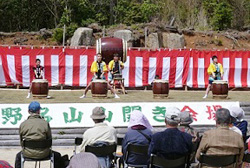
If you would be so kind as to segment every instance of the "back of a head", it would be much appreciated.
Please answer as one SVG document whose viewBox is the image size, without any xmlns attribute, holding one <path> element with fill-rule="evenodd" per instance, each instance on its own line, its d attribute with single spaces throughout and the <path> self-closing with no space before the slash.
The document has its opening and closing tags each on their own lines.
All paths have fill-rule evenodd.
<svg viewBox="0 0 250 168">
<path fill-rule="evenodd" d="M 87 152 L 83 152 L 79 153 L 73 156 L 67 168 L 99 168 L 101 167 L 99 162 L 97 158 L 94 154 Z"/>
<path fill-rule="evenodd" d="M 218 109 L 216 112 L 216 124 L 222 126 L 228 126 L 230 124 L 230 120 L 231 116 L 229 110 L 225 108 L 221 108 L 222 109 Z"/>
<path fill-rule="evenodd" d="M 185 112 L 181 112 L 180 115 L 180 125 L 183 126 L 188 126 L 193 122 L 193 118 L 192 117 L 188 111 L 183 111 Z"/>
</svg>

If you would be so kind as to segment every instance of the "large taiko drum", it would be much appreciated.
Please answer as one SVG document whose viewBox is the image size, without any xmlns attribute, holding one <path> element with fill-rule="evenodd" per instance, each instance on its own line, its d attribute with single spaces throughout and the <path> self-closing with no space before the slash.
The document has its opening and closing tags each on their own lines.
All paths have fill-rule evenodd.
<svg viewBox="0 0 250 168">
<path fill-rule="evenodd" d="M 112 60 L 113 60 L 113 54 L 117 53 L 119 56 L 121 61 L 126 62 L 127 52 L 127 43 L 125 40 L 118 38 L 108 37 L 104 37 L 99 39 L 96 41 L 96 51 L 97 53 L 101 53 L 104 60 L 107 64 Z"/>
<path fill-rule="evenodd" d="M 103 98 L 107 97 L 108 89 L 107 81 L 106 80 L 102 80 L 98 79 L 97 80 L 93 80 L 91 85 L 91 89 L 92 97 L 97 98 Z"/>
<path fill-rule="evenodd" d="M 45 79 L 34 79 L 32 82 L 32 93 L 33 97 L 47 97 L 48 95 L 49 88 L 48 83 L 49 82 Z"/>
<path fill-rule="evenodd" d="M 153 83 L 153 97 L 156 98 L 164 98 L 168 97 L 169 91 L 169 84 L 167 80 L 162 80 L 156 79 L 158 80 L 154 80 Z"/>
<path fill-rule="evenodd" d="M 223 80 L 215 80 L 212 84 L 212 88 L 213 98 L 227 98 L 228 94 L 228 82 Z"/>
</svg>

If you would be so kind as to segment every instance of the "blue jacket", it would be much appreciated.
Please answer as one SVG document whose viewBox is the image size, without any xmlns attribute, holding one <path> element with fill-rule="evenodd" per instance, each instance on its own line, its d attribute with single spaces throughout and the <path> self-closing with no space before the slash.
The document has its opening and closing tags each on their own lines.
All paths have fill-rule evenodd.
<svg viewBox="0 0 250 168">
<path fill-rule="evenodd" d="M 129 128 L 123 140 L 122 144 L 122 148 L 123 156 L 125 156 L 127 150 L 128 144 L 129 143 L 131 143 L 137 145 L 149 145 L 150 143 L 145 136 L 138 132 L 137 130 Z M 149 157 L 145 157 L 145 155 L 134 154 L 130 154 L 128 159 L 127 163 L 139 165 L 142 164 L 148 164 L 149 160 Z M 151 138 L 152 134 L 152 131 L 146 128 L 140 131 Z"/>
<path fill-rule="evenodd" d="M 247 132 L 248 122 L 244 120 L 240 122 L 236 122 L 232 124 L 237 127 L 241 130 L 243 137 L 246 137 L 247 136 Z"/>
<path fill-rule="evenodd" d="M 149 147 L 149 155 L 151 154 L 155 154 L 158 156 L 163 157 L 169 159 L 176 159 L 182 156 L 192 152 L 192 136 L 184 132 L 182 132 L 176 128 L 169 128 L 164 131 L 156 133 L 152 136 L 152 140 Z"/>
</svg>

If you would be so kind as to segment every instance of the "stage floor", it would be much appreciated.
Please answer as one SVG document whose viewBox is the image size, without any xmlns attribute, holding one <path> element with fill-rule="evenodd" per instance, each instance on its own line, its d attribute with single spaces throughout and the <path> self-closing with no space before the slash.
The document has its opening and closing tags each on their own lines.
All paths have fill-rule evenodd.
<svg viewBox="0 0 250 168">
<path fill-rule="evenodd" d="M 188 91 L 170 90 L 168 98 L 164 99 L 153 99 L 153 95 L 151 90 L 146 91 L 142 90 L 128 90 L 128 94 L 123 95 L 119 93 L 120 99 L 114 99 L 112 94 L 108 93 L 108 98 L 102 99 L 95 99 L 91 97 L 91 92 L 88 91 L 87 98 L 82 99 L 78 98 L 83 94 L 83 90 L 50 90 L 49 95 L 53 98 L 49 99 L 42 99 L 32 98 L 26 99 L 28 91 L 27 89 L 0 89 L 0 103 L 30 103 L 30 101 L 37 100 L 41 103 L 95 103 L 102 102 L 100 103 L 123 102 L 191 102 L 214 101 L 231 101 L 250 102 L 250 91 L 230 91 L 227 99 L 213 99 L 211 92 L 207 99 L 202 99 L 206 91 Z"/>
</svg>

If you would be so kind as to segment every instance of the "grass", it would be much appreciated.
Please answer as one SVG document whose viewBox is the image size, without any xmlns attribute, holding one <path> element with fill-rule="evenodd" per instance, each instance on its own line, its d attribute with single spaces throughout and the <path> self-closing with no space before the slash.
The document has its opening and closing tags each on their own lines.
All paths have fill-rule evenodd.
<svg viewBox="0 0 250 168">
<path fill-rule="evenodd" d="M 127 95 L 118 94 L 121 98 L 115 100 L 109 91 L 108 98 L 102 99 L 93 99 L 91 96 L 91 92 L 88 91 L 87 98 L 82 99 L 78 98 L 83 94 L 83 90 L 50 90 L 49 95 L 53 97 L 50 99 L 40 99 L 34 98 L 26 99 L 28 91 L 27 89 L 0 89 L 0 103 L 4 104 L 5 103 L 29 103 L 34 100 L 39 100 L 40 103 L 104 103 L 127 102 L 190 102 L 223 101 L 231 101 L 250 102 L 250 91 L 230 91 L 227 99 L 213 99 L 211 92 L 207 99 L 202 99 L 206 91 L 184 91 L 170 90 L 169 97 L 165 99 L 154 99 L 153 96 L 152 91 L 148 90 L 148 91 L 141 90 L 131 91 L 129 90 Z"/>
</svg>

